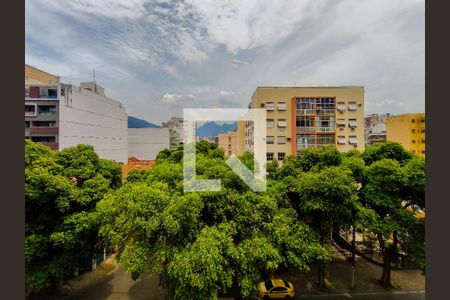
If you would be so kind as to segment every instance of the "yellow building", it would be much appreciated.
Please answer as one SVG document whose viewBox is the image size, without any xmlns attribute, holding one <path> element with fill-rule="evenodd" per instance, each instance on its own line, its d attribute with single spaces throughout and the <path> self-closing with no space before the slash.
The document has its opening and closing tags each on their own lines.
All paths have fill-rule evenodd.
<svg viewBox="0 0 450 300">
<path fill-rule="evenodd" d="M 229 157 L 233 154 L 237 155 L 238 153 L 238 135 L 237 131 L 229 131 L 231 132 L 223 133 L 218 135 L 218 147 L 222 148 L 224 151 L 225 157 Z"/>
<path fill-rule="evenodd" d="M 60 77 L 58 76 L 53 75 L 46 72 L 25 64 L 25 84 L 45 84 L 52 85 L 60 83 Z"/>
<path fill-rule="evenodd" d="M 267 162 L 275 159 L 282 161 L 287 155 L 300 155 L 302 151 L 308 148 L 327 145 L 335 145 L 339 151 L 344 152 L 354 149 L 363 151 L 365 147 L 364 114 L 364 86 L 343 86 L 341 87 L 258 87 L 252 96 L 249 108 L 265 108 L 267 112 L 266 120 L 267 132 L 266 142 L 267 146 Z M 244 150 L 252 151 L 253 143 L 253 122 L 240 123 L 240 131 L 245 133 Z"/>
<path fill-rule="evenodd" d="M 390 141 L 400 143 L 404 148 L 409 150 L 421 156 L 425 156 L 425 113 L 412 113 L 408 114 L 404 114 L 395 116 L 388 116 L 386 123 L 386 127 L 387 141 Z"/>
</svg>

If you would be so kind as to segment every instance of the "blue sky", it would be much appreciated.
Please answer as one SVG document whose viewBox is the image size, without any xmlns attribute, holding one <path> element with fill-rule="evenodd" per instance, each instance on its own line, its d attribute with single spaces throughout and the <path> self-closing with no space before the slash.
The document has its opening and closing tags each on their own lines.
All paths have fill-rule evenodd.
<svg viewBox="0 0 450 300">
<path fill-rule="evenodd" d="M 423 0 L 290 0 L 191 0 L 177 1 L 157 0 L 153 1 L 133 0 L 26 0 L 26 63 L 61 77 L 64 82 L 77 84 L 81 81 L 90 81 L 95 67 L 97 82 L 105 88 L 107 95 L 124 103 L 129 114 L 159 124 L 172 116 L 182 116 L 182 108 L 239 108 L 246 107 L 255 88 L 262 85 L 311 85 L 315 86 L 338 85 L 365 85 L 366 113 L 389 113 L 424 112 L 425 105 L 425 21 Z"/>
</svg>

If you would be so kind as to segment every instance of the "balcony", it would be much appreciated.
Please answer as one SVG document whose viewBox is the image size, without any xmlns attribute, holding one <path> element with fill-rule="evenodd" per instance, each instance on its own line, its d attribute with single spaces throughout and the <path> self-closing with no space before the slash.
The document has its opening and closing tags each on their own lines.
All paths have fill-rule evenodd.
<svg viewBox="0 0 450 300">
<path fill-rule="evenodd" d="M 29 87 L 25 87 L 25 98 L 31 99 L 48 100 L 54 100 L 58 99 L 58 86 L 27 86 Z"/>
<path fill-rule="evenodd" d="M 344 104 L 337 104 L 337 110 L 341 112 L 344 112 L 346 109 L 346 105 Z"/>
<path fill-rule="evenodd" d="M 39 134 L 44 134 L 57 135 L 59 132 L 59 128 L 57 127 L 30 127 L 29 129 L 29 133 L 30 135 Z"/>
<path fill-rule="evenodd" d="M 314 115 L 314 109 L 297 109 L 296 111 L 297 115 Z"/>
<path fill-rule="evenodd" d="M 335 127 L 317 127 L 316 130 L 318 132 L 335 132 Z"/>
<path fill-rule="evenodd" d="M 296 132 L 299 133 L 311 132 L 315 132 L 315 127 L 313 126 L 309 126 L 311 127 L 297 127 Z"/>
<path fill-rule="evenodd" d="M 357 145 L 358 143 L 357 139 L 355 138 L 349 138 L 349 144 L 353 145 Z"/>
<path fill-rule="evenodd" d="M 333 109 L 317 109 L 316 114 L 319 115 L 333 115 L 335 114 L 335 110 Z"/>
<path fill-rule="evenodd" d="M 356 103 L 349 103 L 348 106 L 348 110 L 351 111 L 356 111 L 358 106 Z"/>
</svg>

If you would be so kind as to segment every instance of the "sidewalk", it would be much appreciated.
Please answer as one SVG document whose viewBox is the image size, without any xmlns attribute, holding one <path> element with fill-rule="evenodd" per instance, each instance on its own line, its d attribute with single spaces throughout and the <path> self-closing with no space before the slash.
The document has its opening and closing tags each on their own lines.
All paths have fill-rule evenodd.
<svg viewBox="0 0 450 300">
<path fill-rule="evenodd" d="M 425 289 L 425 276 L 421 274 L 421 270 L 392 270 L 391 276 L 393 287 L 392 289 L 387 289 L 380 286 L 377 281 L 381 276 L 382 268 L 360 257 L 356 256 L 355 273 L 355 289 L 351 289 L 351 277 L 352 271 L 351 262 L 334 247 L 333 260 L 326 269 L 326 278 L 329 289 L 329 293 L 347 293 L 370 292 L 395 291 L 419 291 Z M 318 290 L 316 284 L 318 275 L 317 268 L 314 268 L 309 272 L 302 274 L 294 270 L 289 270 L 278 275 L 281 276 L 292 282 L 295 287 L 297 295 L 318 294 L 324 294 Z"/>
</svg>

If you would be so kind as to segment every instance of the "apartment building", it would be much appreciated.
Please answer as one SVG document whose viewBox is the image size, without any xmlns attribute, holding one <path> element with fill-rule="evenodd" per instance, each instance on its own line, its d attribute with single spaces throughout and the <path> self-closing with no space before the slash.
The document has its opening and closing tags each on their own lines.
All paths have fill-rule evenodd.
<svg viewBox="0 0 450 300">
<path fill-rule="evenodd" d="M 29 138 L 36 142 L 40 142 L 55 150 L 59 150 L 79 144 L 85 144 L 92 145 L 99 157 L 125 163 L 127 162 L 128 154 L 127 127 L 127 112 L 121 103 L 106 96 L 103 88 L 94 82 L 82 82 L 79 87 L 74 85 L 61 83 L 58 77 L 25 64 L 25 138 Z"/>
<path fill-rule="evenodd" d="M 177 148 L 181 145 L 183 144 L 183 137 L 184 139 L 183 130 L 183 118 L 176 117 L 172 117 L 171 119 L 166 122 L 162 122 L 162 128 L 168 128 L 170 133 L 170 149 L 173 150 Z"/>
<path fill-rule="evenodd" d="M 267 118 L 266 122 L 267 130 L 266 142 L 267 146 L 267 161 L 275 160 L 282 161 L 287 155 L 300 155 L 305 149 L 334 144 L 339 151 L 344 152 L 354 149 L 362 151 L 365 147 L 364 134 L 364 88 L 360 86 L 342 86 L 340 87 L 258 87 L 253 94 L 248 108 L 265 108 L 267 112 Z M 244 150 L 252 151 L 253 143 L 253 123 L 248 121 L 240 124 L 240 130 L 245 132 Z"/>
<path fill-rule="evenodd" d="M 407 114 L 397 115 L 394 116 L 392 115 L 387 118 L 386 126 L 387 128 L 387 141 L 390 141 L 399 143 L 405 148 L 420 156 L 425 156 L 425 113 L 411 113 Z"/>
<path fill-rule="evenodd" d="M 170 133 L 168 128 L 128 128 L 128 157 L 134 157 L 142 161 L 155 160 L 159 152 L 165 149 L 169 149 L 170 145 Z"/>
<path fill-rule="evenodd" d="M 238 132 L 236 131 L 231 131 L 226 133 L 222 133 L 218 135 L 217 140 L 218 147 L 222 148 L 224 151 L 225 157 L 228 157 L 232 155 L 232 154 L 237 155 L 238 155 L 238 142 L 239 144 L 238 137 Z"/>
<path fill-rule="evenodd" d="M 365 118 L 365 137 L 366 147 L 377 143 L 381 143 L 386 142 L 386 121 L 390 114 L 383 114 L 382 115 L 374 114 L 367 115 Z"/>
</svg>

